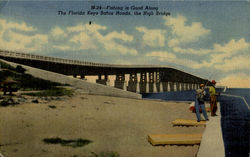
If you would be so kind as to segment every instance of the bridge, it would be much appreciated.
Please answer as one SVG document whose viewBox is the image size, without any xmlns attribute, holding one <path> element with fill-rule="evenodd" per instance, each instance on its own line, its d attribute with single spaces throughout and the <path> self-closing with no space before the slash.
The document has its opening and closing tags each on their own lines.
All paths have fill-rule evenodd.
<svg viewBox="0 0 250 157">
<path fill-rule="evenodd" d="M 125 90 L 138 93 L 152 93 L 159 92 L 174 91 L 193 90 L 198 88 L 200 83 L 210 83 L 208 80 L 177 69 L 172 67 L 167 66 L 153 65 L 129 65 L 107 64 L 98 63 L 75 60 L 66 59 L 32 54 L 17 52 L 13 52 L 4 50 L 0 50 L 0 58 L 9 61 L 41 69 L 58 73 L 66 75 L 72 75 L 75 77 L 80 76 L 80 78 L 86 80 L 84 76 L 98 76 L 96 83 L 108 85 L 110 75 L 115 75 L 114 87 Z M 126 80 L 125 75 L 129 75 L 129 80 Z"/>
</svg>

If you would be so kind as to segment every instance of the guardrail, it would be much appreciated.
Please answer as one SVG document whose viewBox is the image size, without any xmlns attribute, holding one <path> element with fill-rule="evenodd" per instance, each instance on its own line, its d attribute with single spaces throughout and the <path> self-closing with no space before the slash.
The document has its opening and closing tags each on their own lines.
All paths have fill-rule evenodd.
<svg viewBox="0 0 250 157">
<path fill-rule="evenodd" d="M 90 66 L 107 67 L 112 66 L 114 65 L 107 64 L 97 63 L 82 61 L 76 60 L 64 59 L 60 58 L 52 57 L 37 55 L 32 54 L 24 53 L 9 51 L 4 51 L 0 50 L 0 55 L 8 57 L 19 58 L 35 60 L 46 61 L 57 63 L 69 64 L 78 65 Z"/>
<path fill-rule="evenodd" d="M 177 70 L 177 68 L 167 66 L 155 65 L 125 65 L 111 64 L 107 64 L 90 62 L 75 60 L 65 59 L 61 58 L 51 57 L 39 55 L 32 54 L 26 53 L 17 52 L 4 50 L 0 50 L 0 55 L 8 57 L 19 58 L 34 60 L 45 61 L 57 63 L 69 64 L 78 65 L 89 66 L 104 67 L 108 67 L 125 68 L 173 68 Z M 181 71 L 180 69 L 179 71 Z"/>
</svg>

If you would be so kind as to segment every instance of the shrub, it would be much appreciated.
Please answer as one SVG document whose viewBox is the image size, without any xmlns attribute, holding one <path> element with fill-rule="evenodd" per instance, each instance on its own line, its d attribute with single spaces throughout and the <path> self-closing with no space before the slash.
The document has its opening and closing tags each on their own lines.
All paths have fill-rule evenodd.
<svg viewBox="0 0 250 157">
<path fill-rule="evenodd" d="M 68 95 L 66 96 L 71 96 L 73 95 L 73 91 L 71 89 L 61 88 L 53 88 L 55 89 L 50 89 L 39 92 L 33 93 L 24 93 L 24 95 L 35 96 L 41 97 L 52 96 L 63 96 Z"/>
<path fill-rule="evenodd" d="M 92 141 L 85 139 L 81 139 L 81 138 L 73 140 L 72 139 L 68 140 L 63 139 L 56 137 L 58 138 L 47 138 L 43 139 L 43 142 L 47 144 L 61 144 L 63 146 L 69 146 L 74 148 L 77 147 L 81 147 L 86 145 L 90 143 L 92 143 Z"/>
<path fill-rule="evenodd" d="M 15 68 L 16 72 L 20 73 L 24 74 L 23 73 L 27 70 L 22 67 L 23 66 L 17 65 L 16 70 Z"/>
</svg>

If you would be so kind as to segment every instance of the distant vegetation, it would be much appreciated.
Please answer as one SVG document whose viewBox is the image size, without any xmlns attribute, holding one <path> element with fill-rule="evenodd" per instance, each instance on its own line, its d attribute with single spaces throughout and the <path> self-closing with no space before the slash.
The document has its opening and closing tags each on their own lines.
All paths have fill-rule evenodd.
<svg viewBox="0 0 250 157">
<path fill-rule="evenodd" d="M 2 69 L 0 72 L 0 81 L 3 81 L 7 79 L 7 78 L 11 78 L 13 80 L 18 82 L 17 87 L 13 87 L 15 88 L 19 88 L 21 90 L 45 90 L 44 92 L 31 94 L 28 95 L 39 96 L 46 96 L 46 94 L 49 96 L 55 96 L 70 95 L 72 94 L 72 90 L 65 89 L 61 88 L 57 88 L 57 86 L 65 86 L 65 84 L 62 84 L 34 77 L 32 75 L 28 74 L 25 73 L 26 70 L 21 66 L 19 65 L 15 68 L 12 66 L 1 61 L 0 62 L 1 68 Z"/>
</svg>

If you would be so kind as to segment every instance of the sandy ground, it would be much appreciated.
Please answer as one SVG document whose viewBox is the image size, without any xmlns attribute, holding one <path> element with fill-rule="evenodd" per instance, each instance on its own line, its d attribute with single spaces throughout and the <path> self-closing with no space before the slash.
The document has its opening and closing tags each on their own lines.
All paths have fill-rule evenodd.
<svg viewBox="0 0 250 157">
<path fill-rule="evenodd" d="M 147 100 L 141 100 L 103 96 L 85 95 L 77 94 L 62 101 L 51 101 L 47 103 L 30 103 L 13 106 L 4 107 L 0 107 L 0 151 L 7 157 L 91 157 L 91 152 L 99 153 L 112 151 L 119 153 L 121 157 L 194 157 L 198 151 L 199 145 L 187 146 L 152 146 L 147 140 L 147 134 L 154 134 L 189 133 L 202 133 L 206 127 L 173 127 L 171 122 L 177 118 L 195 119 L 195 114 L 190 112 L 188 103 L 180 102 L 179 103 Z M 94 142 L 82 147 L 73 148 L 65 146 L 48 144 L 43 143 L 43 138 L 59 137 L 65 139 L 75 139 L 79 138 L 92 140 Z M 57 108 L 49 108 L 49 105 L 55 105 Z"/>
</svg>

